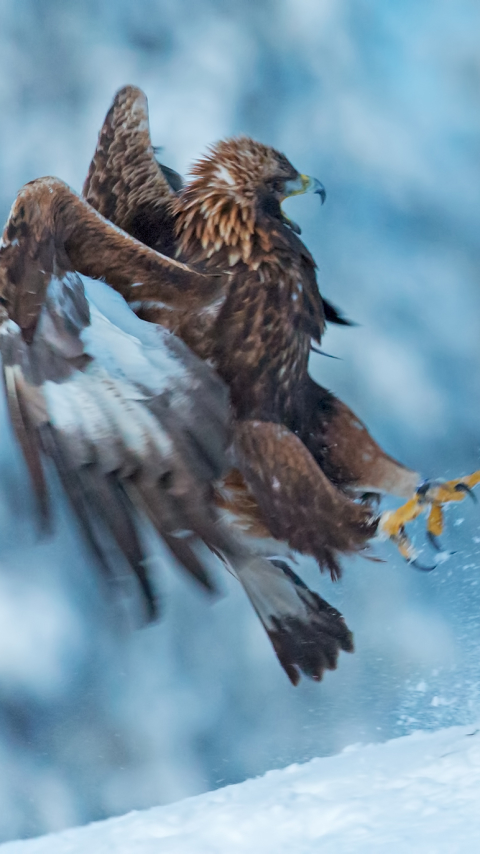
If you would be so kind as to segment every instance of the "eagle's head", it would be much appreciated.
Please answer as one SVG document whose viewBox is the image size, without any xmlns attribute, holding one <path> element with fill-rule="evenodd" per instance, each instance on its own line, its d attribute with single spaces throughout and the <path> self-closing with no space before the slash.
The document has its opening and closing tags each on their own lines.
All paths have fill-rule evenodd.
<svg viewBox="0 0 480 854">
<path fill-rule="evenodd" d="M 242 260 L 246 263 L 251 259 L 255 230 L 270 218 L 294 226 L 282 213 L 281 204 L 286 197 L 309 192 L 319 193 L 323 203 L 325 196 L 324 187 L 318 180 L 299 173 L 284 155 L 273 148 L 246 137 L 240 137 L 222 141 L 211 147 L 207 155 L 196 163 L 191 170 L 191 179 L 181 193 L 176 204 L 180 251 L 208 260 L 219 252 L 228 249 L 229 267 Z"/>
</svg>

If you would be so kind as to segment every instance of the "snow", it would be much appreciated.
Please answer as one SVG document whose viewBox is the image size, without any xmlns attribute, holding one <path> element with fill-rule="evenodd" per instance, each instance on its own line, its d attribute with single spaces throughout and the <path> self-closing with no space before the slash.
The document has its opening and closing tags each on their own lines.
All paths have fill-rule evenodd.
<svg viewBox="0 0 480 854">
<path fill-rule="evenodd" d="M 386 851 L 395 854 L 470 854 L 480 840 L 480 731 L 473 727 L 453 727 L 433 733 L 419 732 L 381 744 L 349 747 L 339 755 L 268 772 L 265 776 L 162 807 L 139 812 L 32 840 L 7 843 L 0 847 L 0 854 L 83 854 L 89 850 L 99 854 L 245 854 L 367 854 Z"/>
</svg>

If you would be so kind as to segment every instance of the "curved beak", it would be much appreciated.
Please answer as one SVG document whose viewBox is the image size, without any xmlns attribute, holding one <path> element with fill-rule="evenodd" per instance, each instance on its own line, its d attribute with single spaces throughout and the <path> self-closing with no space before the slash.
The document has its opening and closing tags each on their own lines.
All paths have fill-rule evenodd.
<svg viewBox="0 0 480 854">
<path fill-rule="evenodd" d="M 317 179 L 306 175 L 300 174 L 297 178 L 286 182 L 285 185 L 285 194 L 284 198 L 307 193 L 314 193 L 320 196 L 322 205 L 325 201 L 326 197 L 326 192 L 322 183 Z"/>
</svg>

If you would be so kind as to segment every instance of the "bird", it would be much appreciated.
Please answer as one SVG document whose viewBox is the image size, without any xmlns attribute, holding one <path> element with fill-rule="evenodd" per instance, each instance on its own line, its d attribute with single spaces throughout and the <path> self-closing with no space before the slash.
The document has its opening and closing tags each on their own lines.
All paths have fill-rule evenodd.
<svg viewBox="0 0 480 854">
<path fill-rule="evenodd" d="M 143 301 L 132 287 L 126 299 L 139 317 L 164 325 L 180 336 L 200 357 L 209 361 L 229 387 L 234 413 L 234 433 L 231 456 L 234 464 L 219 490 L 219 501 L 255 533 L 269 534 L 298 551 L 311 555 L 336 578 L 342 573 L 338 555 L 363 550 L 375 535 L 391 537 L 407 560 L 422 569 L 404 528 L 407 522 L 427 510 L 429 538 L 434 546 L 443 526 L 441 504 L 464 498 L 479 481 L 479 473 L 444 483 L 426 481 L 383 451 L 350 408 L 311 378 L 308 372 L 308 353 L 319 344 L 327 322 L 348 324 L 342 313 L 319 293 L 314 259 L 299 237 L 299 227 L 285 216 L 281 204 L 287 197 L 313 191 L 325 202 L 325 189 L 318 180 L 299 173 L 281 152 L 244 136 L 220 142 L 193 166 L 188 183 L 158 160 L 150 138 L 147 96 L 137 87 L 125 86 L 116 94 L 102 127 L 82 193 L 93 206 L 140 241 L 203 272 L 223 276 L 221 295 L 198 313 L 188 308 L 173 311 L 153 299 Z M 388 494 L 410 499 L 404 508 L 377 516 L 360 496 Z"/>
<path fill-rule="evenodd" d="M 117 577 L 121 560 L 136 575 L 145 605 L 144 622 L 158 618 L 160 600 L 149 570 L 149 549 L 141 534 L 144 522 L 152 524 L 174 557 L 208 592 L 216 589 L 202 546 L 221 559 L 242 585 L 268 635 L 281 664 L 294 684 L 302 673 L 317 680 L 336 664 L 340 649 L 353 651 L 352 636 L 341 613 L 308 588 L 284 560 L 269 560 L 246 541 L 240 528 L 227 520 L 217 504 L 215 488 L 230 466 L 228 454 L 233 430 L 229 390 L 217 373 L 165 327 L 143 321 L 135 316 L 120 294 L 142 274 L 141 296 L 160 295 L 167 306 L 190 303 L 196 310 L 218 292 L 219 282 L 155 252 L 112 225 L 59 179 L 48 177 L 32 181 L 19 191 L 4 229 L 0 245 L 0 351 L 8 411 L 32 481 L 39 529 L 46 533 L 53 527 L 49 464 L 55 468 L 95 560 L 108 579 Z M 97 280 L 105 277 L 118 304 L 106 311 Z"/>
<path fill-rule="evenodd" d="M 291 567 L 295 552 L 310 555 L 335 579 L 341 575 L 341 556 L 365 551 L 377 535 L 393 538 L 408 561 L 417 560 L 405 531 L 406 524 L 426 509 L 432 538 L 442 530 L 442 503 L 463 499 L 480 480 L 480 472 L 446 483 L 426 482 L 383 451 L 348 406 L 309 377 L 308 358 L 312 342 L 320 344 L 326 322 L 348 323 L 342 313 L 319 294 L 314 259 L 299 238 L 299 228 L 285 216 L 280 205 L 287 196 L 313 191 L 326 200 L 321 182 L 298 172 L 281 152 L 246 137 L 222 140 L 194 165 L 187 183 L 158 160 L 150 139 L 147 100 L 142 91 L 129 85 L 118 92 L 104 122 L 81 197 L 57 178 L 42 178 L 25 185 L 15 200 L 0 246 L 0 347 L 9 411 L 32 477 L 42 524 L 50 518 L 43 458 L 52 459 L 100 566 L 112 572 L 104 535 L 113 539 L 137 576 L 155 617 L 155 603 L 138 528 L 138 517 L 148 517 L 178 560 L 206 587 L 212 587 L 207 566 L 198 555 L 197 542 L 205 544 L 240 581 L 267 632 L 281 665 L 294 686 L 303 674 L 317 681 L 336 666 L 340 651 L 353 652 L 353 637 L 341 614 L 307 586 Z M 98 316 L 91 290 L 78 275 L 104 280 L 130 307 L 129 321 L 144 325 L 125 342 L 125 331 Z M 390 493 L 410 500 L 396 511 L 378 512 L 371 495 Z M 89 405 L 78 406 L 75 390 L 81 389 Z"/>
</svg>

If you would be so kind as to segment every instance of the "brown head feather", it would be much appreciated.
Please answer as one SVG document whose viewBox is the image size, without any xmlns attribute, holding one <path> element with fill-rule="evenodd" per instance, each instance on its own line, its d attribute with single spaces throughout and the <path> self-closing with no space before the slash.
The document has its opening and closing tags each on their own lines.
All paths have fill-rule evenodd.
<svg viewBox="0 0 480 854">
<path fill-rule="evenodd" d="M 297 177 L 299 173 L 279 151 L 246 137 L 240 137 L 222 141 L 211 147 L 208 155 L 197 162 L 190 171 L 192 179 L 172 204 L 176 219 L 176 230 L 179 247 L 176 254 L 202 261 L 210 261 L 217 266 L 221 255 L 223 266 L 232 268 L 241 260 L 255 270 L 265 253 L 271 252 L 273 248 L 267 230 L 259 231 L 265 214 L 265 205 L 273 205 L 275 214 L 280 214 L 279 204 L 284 183 Z"/>
</svg>

